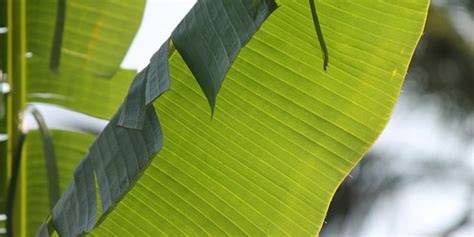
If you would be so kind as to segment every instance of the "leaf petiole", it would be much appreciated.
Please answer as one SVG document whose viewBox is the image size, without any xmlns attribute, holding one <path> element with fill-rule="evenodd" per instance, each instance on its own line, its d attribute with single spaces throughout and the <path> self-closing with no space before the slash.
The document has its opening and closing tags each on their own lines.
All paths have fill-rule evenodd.
<svg viewBox="0 0 474 237">
<path fill-rule="evenodd" d="M 314 0 L 309 0 L 313 21 L 315 28 L 318 40 L 322 51 L 323 57 L 323 68 L 326 72 L 329 62 L 329 55 L 327 47 L 324 38 L 320 25 L 318 17 Z"/>
</svg>

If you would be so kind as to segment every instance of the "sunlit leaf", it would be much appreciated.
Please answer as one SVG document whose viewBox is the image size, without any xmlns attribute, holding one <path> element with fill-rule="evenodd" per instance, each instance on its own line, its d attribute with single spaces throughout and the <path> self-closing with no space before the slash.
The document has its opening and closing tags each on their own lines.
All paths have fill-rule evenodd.
<svg viewBox="0 0 474 237">
<path fill-rule="evenodd" d="M 92 234 L 105 236 L 180 235 L 267 235 L 314 236 L 320 230 L 331 198 L 340 183 L 374 142 L 388 120 L 400 90 L 411 57 L 422 32 L 429 1 L 399 1 L 395 4 L 381 1 L 316 1 L 320 25 L 332 58 L 326 72 L 321 66 L 323 56 L 314 35 L 315 30 L 308 0 L 281 0 L 278 7 L 240 53 L 225 77 L 222 87 L 216 99 L 214 117 L 210 119 L 208 105 L 217 91 L 207 92 L 195 68 L 210 61 L 186 61 L 189 56 L 181 49 L 170 58 L 171 90 L 163 95 L 154 103 L 163 131 L 163 149 L 142 174 L 134 186 L 117 205 L 112 205 L 126 190 L 117 185 L 111 200 L 105 198 L 103 180 L 115 174 L 118 181 L 127 174 L 118 169 L 110 173 L 98 174 L 101 208 L 111 208 Z M 89 52 L 84 44 L 71 40 L 70 60 L 63 57 L 59 74 L 68 76 L 54 76 L 47 67 L 34 67 L 34 60 L 47 64 L 47 57 L 30 58 L 32 70 L 43 78 L 29 84 L 30 95 L 37 101 L 42 94 L 52 92 L 56 99 L 46 100 L 101 117 L 110 116 L 124 97 L 124 87 L 119 86 L 117 97 L 112 97 L 115 84 L 108 81 L 121 73 L 113 62 L 120 62 L 114 57 L 107 61 L 107 53 L 114 49 L 99 48 L 84 59 L 83 54 Z M 110 35 L 96 38 L 95 29 L 101 29 L 100 24 L 87 25 L 88 19 L 82 19 L 88 28 L 84 30 L 89 45 L 97 39 L 113 44 L 115 38 Z M 107 139 L 100 140 L 91 150 L 105 151 Z M 111 15 L 134 17 L 121 10 Z M 190 30 L 198 30 L 208 24 L 199 24 Z M 45 45 L 38 53 L 50 51 Z M 65 141 L 74 150 L 76 143 Z M 105 153 L 115 154 L 117 149 L 111 149 Z M 85 153 L 85 148 L 81 142 L 79 150 Z M 145 152 L 146 145 L 137 152 Z M 65 195 L 72 195 L 75 191 L 68 191 Z M 66 36 L 63 47 L 68 47 Z"/>
<path fill-rule="evenodd" d="M 95 116 L 110 119 L 122 101 L 136 72 L 120 69 L 120 64 L 139 26 L 144 7 L 145 0 L 132 0 L 122 1 L 104 0 L 100 1 L 90 0 L 66 0 L 65 26 L 62 37 L 61 56 L 58 71 L 52 71 L 50 67 L 50 59 L 51 49 L 54 44 L 53 37 L 55 29 L 56 15 L 58 0 L 40 1 L 34 0 L 28 1 L 26 15 L 27 40 L 26 46 L 30 56 L 27 60 L 27 98 L 29 102 L 45 102 L 65 106 L 71 109 Z M 40 225 L 46 218 L 51 211 L 48 207 L 48 195 L 46 185 L 46 179 L 41 147 L 37 135 L 28 136 L 26 150 L 27 169 L 24 178 L 26 183 L 25 192 L 26 202 L 25 229 L 26 236 L 34 236 Z M 93 140 L 91 136 L 84 140 L 84 134 L 70 133 L 64 137 L 61 132 L 54 132 L 53 139 L 57 152 L 59 170 L 61 181 L 61 191 L 64 191 L 73 176 L 74 167 L 78 165 Z"/>
<path fill-rule="evenodd" d="M 265 235 L 314 236 L 321 228 L 329 202 L 339 184 L 374 142 L 389 118 L 398 95 L 411 57 L 422 30 L 426 15 L 428 1 L 399 1 L 396 6 L 386 1 L 316 1 L 320 21 L 332 59 L 326 73 L 321 67 L 322 55 L 314 35 L 314 27 L 307 1 L 279 1 L 280 6 L 269 18 L 258 33 L 241 52 L 225 79 L 217 100 L 213 119 L 209 118 L 206 98 L 179 54 L 171 59 L 171 91 L 163 95 L 155 104 L 163 127 L 164 147 L 133 188 L 93 233 L 95 235 L 143 235 L 152 233 L 158 235 Z"/>
</svg>

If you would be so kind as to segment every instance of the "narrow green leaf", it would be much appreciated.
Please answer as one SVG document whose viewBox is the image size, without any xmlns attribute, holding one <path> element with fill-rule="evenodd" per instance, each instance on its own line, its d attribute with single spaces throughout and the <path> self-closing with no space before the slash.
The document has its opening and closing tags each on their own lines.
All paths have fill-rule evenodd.
<svg viewBox="0 0 474 237">
<path fill-rule="evenodd" d="M 38 125 L 40 131 L 42 144 L 43 144 L 43 152 L 45 167 L 47 172 L 48 186 L 48 197 L 50 210 L 52 210 L 58 199 L 60 195 L 58 174 L 56 158 L 54 146 L 51 135 L 42 115 L 36 108 L 30 107 L 28 111 L 30 111 Z"/>
<path fill-rule="evenodd" d="M 7 195 L 6 205 L 6 209 L 5 213 L 7 217 L 6 224 L 6 237 L 12 237 L 13 233 L 17 231 L 17 227 L 14 226 L 15 223 L 14 220 L 21 220 L 23 216 L 15 215 L 13 210 L 20 205 L 21 208 L 22 204 L 18 202 L 22 200 L 21 193 L 22 189 L 18 190 L 18 188 L 21 184 L 19 175 L 22 167 L 26 161 L 22 161 L 23 157 L 23 147 L 26 137 L 25 133 L 18 134 L 18 138 L 15 142 L 14 151 L 12 152 L 13 156 L 13 160 L 11 170 L 12 170 L 12 174 L 9 181 Z"/>
<path fill-rule="evenodd" d="M 89 156 L 86 156 L 75 170 L 73 179 L 62 196 L 60 200 L 53 210 L 53 220 L 54 226 L 61 236 L 76 236 L 92 229 L 96 222 L 96 207 L 97 209 L 95 181 L 92 162 Z"/>
<path fill-rule="evenodd" d="M 309 2 L 311 10 L 313 20 L 317 38 L 319 42 L 323 56 L 323 69 L 326 70 L 329 63 L 329 55 L 327 47 L 324 38 L 319 21 L 319 19 L 317 13 L 315 2 L 315 0 L 309 0 Z"/>
<path fill-rule="evenodd" d="M 66 10 L 66 0 L 57 0 L 56 20 L 55 25 L 54 33 L 51 50 L 50 59 L 50 68 L 53 72 L 57 72 L 59 70 L 62 45 Z"/>
</svg>

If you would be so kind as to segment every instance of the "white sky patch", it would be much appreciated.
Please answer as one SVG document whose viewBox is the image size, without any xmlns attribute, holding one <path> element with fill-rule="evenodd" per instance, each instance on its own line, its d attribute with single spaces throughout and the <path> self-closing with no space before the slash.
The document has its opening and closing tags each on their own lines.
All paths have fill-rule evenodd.
<svg viewBox="0 0 474 237">
<path fill-rule="evenodd" d="M 462 160 L 472 169 L 474 169 L 473 160 L 474 140 L 465 139 L 461 133 L 467 129 L 473 129 L 468 126 L 474 124 L 474 112 L 465 117 L 463 121 L 446 120 L 446 115 L 443 115 L 442 101 L 437 101 L 437 97 L 418 97 L 417 92 L 412 90 L 402 94 L 396 107 L 392 117 L 388 125 L 373 147 L 373 151 L 379 151 L 392 157 L 400 157 L 407 160 L 426 159 L 432 160 L 436 158 L 450 160 Z"/>
<path fill-rule="evenodd" d="M 435 236 L 441 228 L 456 222 L 458 217 L 462 215 L 466 208 L 466 198 L 469 197 L 469 188 L 454 181 L 438 179 L 422 182 L 413 183 L 385 196 L 376 203 L 370 215 L 365 217 L 367 220 L 362 231 L 360 236 L 386 237 L 393 236 L 406 236 L 429 237 Z"/>
<path fill-rule="evenodd" d="M 192 7 L 196 1 L 194 0 L 148 0 L 146 6 L 142 22 L 137 34 L 134 39 L 131 46 L 124 59 L 121 65 L 122 68 L 129 69 L 136 69 L 141 70 L 148 65 L 150 58 L 171 35 L 172 32 L 182 19 Z"/>
<path fill-rule="evenodd" d="M 0 134 L 0 142 L 3 142 L 8 140 L 8 135 L 6 134 Z M 0 217 L 0 222 L 1 220 L 1 215 Z"/>
<path fill-rule="evenodd" d="M 107 120 L 100 119 L 64 108 L 60 106 L 50 104 L 42 103 L 31 103 L 28 105 L 33 105 L 40 113 L 44 119 L 48 129 L 54 129 L 70 131 L 74 131 L 81 132 L 89 134 L 97 134 L 104 129 L 108 122 Z M 23 126 L 23 131 L 38 130 L 38 125 L 33 116 L 29 113 L 25 113 L 24 117 Z"/>
</svg>

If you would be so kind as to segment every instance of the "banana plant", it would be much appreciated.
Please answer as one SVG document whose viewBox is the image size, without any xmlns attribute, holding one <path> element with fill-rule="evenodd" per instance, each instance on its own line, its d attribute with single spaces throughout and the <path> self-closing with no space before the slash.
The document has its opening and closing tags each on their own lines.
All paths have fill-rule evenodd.
<svg viewBox="0 0 474 237">
<path fill-rule="evenodd" d="M 144 0 L 8 0 L 8 66 L 6 70 L 12 91 L 7 97 L 8 150 L 2 158 L 9 187 L 8 216 L 8 234 L 12 236 L 75 236 L 85 234 L 97 236 L 159 236 L 164 235 L 229 236 L 316 236 L 321 229 L 330 202 L 337 188 L 382 132 L 394 107 L 415 48 L 423 32 L 429 0 L 414 1 L 264 0 L 199 0 L 151 58 L 149 65 L 139 72 L 121 69 L 120 64 L 139 26 L 145 4 Z M 98 135 L 62 129 L 48 129 L 55 152 L 43 152 L 45 130 L 28 132 L 23 149 L 14 142 L 23 138 L 18 117 L 30 103 L 47 103 L 109 121 Z M 51 195 L 59 188 L 61 196 Z"/>
</svg>

